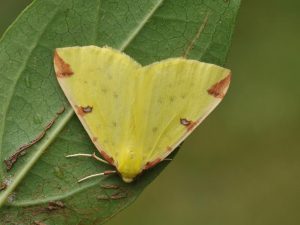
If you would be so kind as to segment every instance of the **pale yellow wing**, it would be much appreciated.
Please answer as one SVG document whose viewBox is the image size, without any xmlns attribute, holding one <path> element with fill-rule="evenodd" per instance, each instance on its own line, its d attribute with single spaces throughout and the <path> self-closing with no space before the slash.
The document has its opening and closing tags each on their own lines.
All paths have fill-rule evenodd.
<svg viewBox="0 0 300 225">
<path fill-rule="evenodd" d="M 137 69 L 142 67 L 129 57 L 117 51 L 110 48 L 101 48 L 94 46 L 89 46 L 85 47 L 74 47 L 57 49 L 54 58 L 55 69 L 58 81 L 64 92 L 90 137 L 100 152 L 112 165 L 116 163 L 112 161 L 117 157 L 119 151 L 127 140 L 130 139 L 132 126 L 132 114 L 130 110 L 135 102 L 135 97 Z"/>
<path fill-rule="evenodd" d="M 146 169 L 154 165 L 164 158 L 180 144 L 201 122 L 217 105 L 222 99 L 226 93 L 230 82 L 230 70 L 214 65 L 192 60 L 178 58 L 176 59 L 170 59 L 141 68 L 141 74 L 139 81 L 137 95 L 137 100 L 138 104 L 135 113 L 135 123 L 140 125 L 137 128 L 136 148 L 141 149 Z"/>
</svg>

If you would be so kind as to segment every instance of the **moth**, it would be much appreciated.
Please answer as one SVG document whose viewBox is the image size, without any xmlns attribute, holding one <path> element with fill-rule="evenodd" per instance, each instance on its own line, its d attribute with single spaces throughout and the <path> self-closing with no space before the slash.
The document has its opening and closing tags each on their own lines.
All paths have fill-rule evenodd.
<svg viewBox="0 0 300 225">
<path fill-rule="evenodd" d="M 56 49 L 54 56 L 54 65 L 57 79 L 63 91 L 89 136 L 103 158 L 99 158 L 94 154 L 76 154 L 68 156 L 89 156 L 112 165 L 116 170 L 92 175 L 79 181 L 92 177 L 113 173 L 119 173 L 124 182 L 130 183 L 143 171 L 151 168 L 166 158 L 208 115 L 221 101 L 225 95 L 229 86 L 231 78 L 231 71 L 219 66 L 185 58 L 171 58 L 143 66 L 127 55 L 109 47 L 85 46 L 83 47 L 69 47 Z"/>
</svg>

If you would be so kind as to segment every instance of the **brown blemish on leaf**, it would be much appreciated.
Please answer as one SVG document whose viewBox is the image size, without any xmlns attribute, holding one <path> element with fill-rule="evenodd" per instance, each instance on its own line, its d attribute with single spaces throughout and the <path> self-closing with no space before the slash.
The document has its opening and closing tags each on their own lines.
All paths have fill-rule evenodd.
<svg viewBox="0 0 300 225">
<path fill-rule="evenodd" d="M 47 210 L 52 211 L 60 209 L 65 208 L 65 206 L 63 202 L 61 201 L 52 201 L 48 203 L 48 205 Z"/>
<path fill-rule="evenodd" d="M 88 106 L 82 107 L 84 106 L 79 106 L 75 105 L 76 110 L 77 108 L 77 113 L 78 115 L 83 117 L 84 116 L 88 113 L 91 113 L 93 109 L 93 108 L 92 106 Z"/>
<path fill-rule="evenodd" d="M 105 194 L 106 195 L 97 196 L 97 199 L 100 200 L 118 200 L 123 198 L 127 198 L 128 196 L 128 192 L 125 190 L 121 190 L 111 195 Z"/>
<path fill-rule="evenodd" d="M 117 185 L 113 184 L 103 184 L 102 183 L 101 188 L 106 189 L 118 189 L 121 188 Z"/>
<path fill-rule="evenodd" d="M 144 170 L 145 170 L 149 169 L 153 167 L 161 161 L 160 157 L 159 159 L 158 157 L 157 159 L 151 162 L 149 162 L 145 165 Z"/>
<path fill-rule="evenodd" d="M 46 126 L 44 130 L 45 131 L 49 130 L 54 124 L 56 121 L 57 117 L 56 117 L 50 121 Z"/>
<path fill-rule="evenodd" d="M 54 56 L 54 61 L 56 72 L 57 77 L 62 78 L 69 77 L 73 75 L 75 73 L 72 70 L 70 65 L 65 62 L 64 61 L 58 54 L 56 49 L 55 51 Z"/>
<path fill-rule="evenodd" d="M 4 160 L 4 162 L 6 166 L 7 171 L 11 170 L 11 169 L 13 166 L 17 161 L 20 157 L 26 154 L 26 150 L 32 146 L 33 145 L 40 141 L 45 135 L 46 133 L 44 129 L 43 131 L 38 134 L 38 136 L 27 144 L 21 146 L 15 153 L 11 155 L 8 159 Z"/>
<path fill-rule="evenodd" d="M 114 194 L 110 197 L 110 199 L 115 200 L 122 199 L 123 198 L 127 198 L 128 197 L 128 193 L 123 191 L 122 192 L 118 192 Z"/>
<path fill-rule="evenodd" d="M 123 192 L 120 192 L 116 193 L 110 196 L 106 195 L 97 196 L 97 199 L 100 200 L 116 200 L 124 198 L 127 198 L 127 193 Z"/>
<path fill-rule="evenodd" d="M 5 190 L 7 188 L 7 184 L 5 182 L 1 182 L 0 185 L 0 191 Z"/>
<path fill-rule="evenodd" d="M 7 171 L 9 171 L 17 161 L 20 157 L 26 154 L 26 150 L 38 142 L 45 136 L 47 131 L 53 126 L 57 119 L 58 115 L 62 114 L 64 112 L 65 108 L 63 106 L 63 109 L 60 109 L 56 114 L 56 115 L 45 127 L 37 136 L 37 137 L 32 140 L 27 144 L 25 144 L 18 148 L 16 152 L 9 157 L 8 159 L 4 160 L 5 166 L 6 164 Z"/>
<path fill-rule="evenodd" d="M 29 208 L 30 211 L 32 211 L 32 215 L 36 216 L 37 215 L 43 213 L 54 213 L 59 210 L 65 209 L 66 208 L 65 204 L 61 201 L 52 201 L 48 202 L 48 205 L 40 207 L 37 207 Z M 42 222 L 40 221 L 35 221 L 38 222 Z"/>
<path fill-rule="evenodd" d="M 29 143 L 31 145 L 32 145 L 36 143 L 42 139 L 45 135 L 46 134 L 45 130 L 50 128 L 50 124 L 53 124 L 53 122 L 50 122 L 46 127 L 46 129 L 41 132 L 36 138 Z"/>
<path fill-rule="evenodd" d="M 34 221 L 34 225 L 47 225 L 45 223 L 38 221 Z"/>
<path fill-rule="evenodd" d="M 230 83 L 231 79 L 231 74 L 230 74 L 223 79 L 212 86 L 207 92 L 211 95 L 217 98 L 221 98 L 221 99 L 225 96 L 226 92 L 227 89 Z"/>
<path fill-rule="evenodd" d="M 209 17 L 208 12 L 206 16 L 204 19 L 203 24 L 202 22 L 194 37 L 190 43 L 189 43 L 184 52 L 182 56 L 183 58 L 187 58 L 187 57 L 190 52 L 194 47 L 197 40 L 199 39 L 202 32 L 207 24 L 208 20 L 208 15 Z"/>
</svg>

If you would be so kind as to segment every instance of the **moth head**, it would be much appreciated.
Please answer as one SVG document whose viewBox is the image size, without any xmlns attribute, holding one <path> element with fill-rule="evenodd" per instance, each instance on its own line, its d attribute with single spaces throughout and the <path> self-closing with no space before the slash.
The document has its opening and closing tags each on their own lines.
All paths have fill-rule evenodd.
<svg viewBox="0 0 300 225">
<path fill-rule="evenodd" d="M 127 183 L 130 183 L 134 181 L 134 180 L 137 176 L 138 175 L 143 171 L 139 169 L 140 170 L 132 170 L 131 168 L 127 167 L 123 168 L 123 167 L 120 168 L 118 168 L 118 172 L 119 172 L 121 176 L 123 181 Z"/>
<path fill-rule="evenodd" d="M 131 183 L 134 179 L 133 178 L 129 178 L 125 177 L 122 176 L 122 180 L 126 183 Z"/>
<path fill-rule="evenodd" d="M 137 155 L 134 152 L 128 151 L 120 157 L 118 158 L 117 163 L 117 169 L 122 178 L 124 182 L 129 183 L 133 181 L 136 176 L 140 174 L 143 170 L 143 167 L 142 162 L 143 164 L 142 158 Z"/>
</svg>

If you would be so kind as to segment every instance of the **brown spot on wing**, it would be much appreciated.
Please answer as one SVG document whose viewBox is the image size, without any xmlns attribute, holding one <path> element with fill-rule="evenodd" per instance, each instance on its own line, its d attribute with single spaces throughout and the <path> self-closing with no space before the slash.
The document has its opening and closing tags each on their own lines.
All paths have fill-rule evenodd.
<svg viewBox="0 0 300 225">
<path fill-rule="evenodd" d="M 149 162 L 145 165 L 144 170 L 145 170 L 149 169 L 153 167 L 161 161 L 161 159 L 159 158 L 155 159 L 154 161 L 150 162 Z"/>
<path fill-rule="evenodd" d="M 83 117 L 85 114 L 80 106 L 75 105 L 76 111 L 78 115 Z"/>
<path fill-rule="evenodd" d="M 99 139 L 97 137 L 93 137 L 92 141 L 93 139 L 93 142 L 95 142 Z"/>
<path fill-rule="evenodd" d="M 187 128 L 187 131 L 190 132 L 191 131 L 197 126 L 198 122 L 197 120 L 196 122 L 192 122 Z"/>
<path fill-rule="evenodd" d="M 77 111 L 77 113 L 78 115 L 83 117 L 84 116 L 88 113 L 91 113 L 93 109 L 93 108 L 92 106 L 88 106 L 82 107 L 84 106 L 79 106 L 75 105 L 75 107 Z"/>
<path fill-rule="evenodd" d="M 92 106 L 88 106 L 84 107 L 81 106 L 83 112 L 86 113 L 91 113 L 93 109 L 93 107 Z"/>
<path fill-rule="evenodd" d="M 166 149 L 167 152 L 170 152 L 174 149 L 170 146 L 168 146 Z"/>
<path fill-rule="evenodd" d="M 193 122 L 184 118 L 180 118 L 180 123 L 185 126 L 188 126 Z"/>
<path fill-rule="evenodd" d="M 102 156 L 109 164 L 114 165 L 114 161 L 113 158 L 108 155 L 105 151 L 101 150 L 99 151 Z"/>
<path fill-rule="evenodd" d="M 212 95 L 217 98 L 223 98 L 225 96 L 226 92 L 227 89 L 230 83 L 231 79 L 231 74 L 230 74 L 223 79 L 215 84 L 208 90 L 206 91 L 211 95 Z"/>
<path fill-rule="evenodd" d="M 185 119 L 186 118 L 181 118 L 180 121 L 181 124 L 185 126 L 186 126 L 187 130 L 187 132 L 189 132 L 193 130 L 198 123 L 200 121 L 196 120 L 198 121 L 193 121 Z"/>
<path fill-rule="evenodd" d="M 69 77 L 73 75 L 74 73 L 71 68 L 71 66 L 62 59 L 58 54 L 56 50 L 55 49 L 54 58 L 54 62 L 56 70 L 56 73 L 57 77 L 62 78 Z"/>
</svg>

